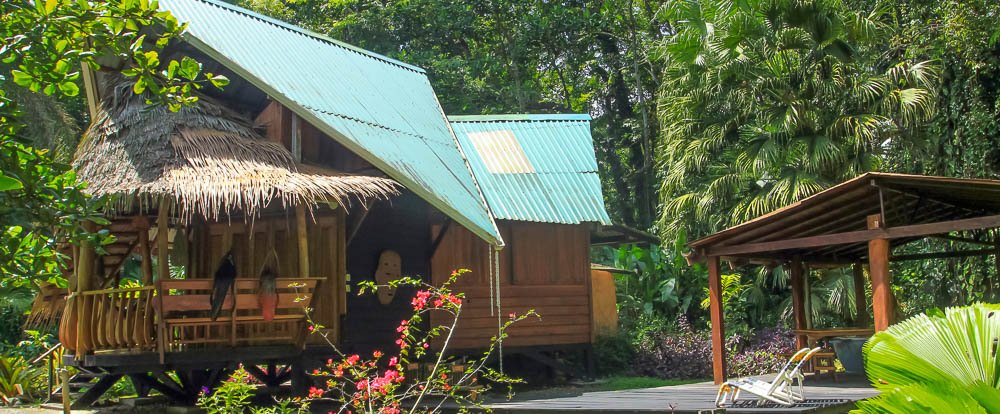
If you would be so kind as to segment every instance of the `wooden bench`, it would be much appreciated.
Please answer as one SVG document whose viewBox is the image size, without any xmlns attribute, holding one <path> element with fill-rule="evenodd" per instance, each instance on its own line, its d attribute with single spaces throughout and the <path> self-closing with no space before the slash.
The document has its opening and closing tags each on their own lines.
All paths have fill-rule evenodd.
<svg viewBox="0 0 1000 414">
<path fill-rule="evenodd" d="M 163 364 L 166 352 L 182 351 L 211 345 L 246 346 L 284 344 L 293 344 L 300 347 L 304 344 L 306 310 L 311 308 L 312 297 L 319 278 L 279 278 L 276 283 L 278 300 L 274 320 L 264 321 L 258 301 L 259 279 L 239 278 L 235 284 L 235 299 L 232 290 L 228 293 L 220 314 L 214 321 L 210 317 L 211 304 L 210 300 L 213 284 L 212 279 L 161 280 L 156 283 L 155 309 L 157 314 L 158 337 L 157 346 Z"/>
</svg>

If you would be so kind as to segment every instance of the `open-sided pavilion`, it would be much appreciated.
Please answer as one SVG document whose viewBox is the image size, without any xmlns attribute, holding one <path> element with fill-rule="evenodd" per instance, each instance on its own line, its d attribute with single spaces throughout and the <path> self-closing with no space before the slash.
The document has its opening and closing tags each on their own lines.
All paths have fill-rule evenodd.
<svg viewBox="0 0 1000 414">
<path fill-rule="evenodd" d="M 787 266 L 791 277 L 793 312 L 800 346 L 806 342 L 805 332 L 809 329 L 805 302 L 808 295 L 807 269 L 819 267 L 853 267 L 860 328 L 867 328 L 869 324 L 866 302 L 864 269 L 867 265 L 871 285 L 874 331 L 884 330 L 894 322 L 894 302 L 891 286 L 890 262 L 997 254 L 1000 249 L 1000 238 L 986 234 L 1000 226 L 1000 181 L 882 173 L 866 173 L 785 207 L 691 243 L 692 253 L 688 260 L 706 262 L 709 274 L 710 314 L 712 325 L 713 373 L 716 384 L 726 380 L 726 363 L 720 265 L 723 260 L 735 265 L 750 263 Z M 893 249 L 924 238 L 947 239 L 982 248 L 914 254 L 893 254 Z"/>
</svg>

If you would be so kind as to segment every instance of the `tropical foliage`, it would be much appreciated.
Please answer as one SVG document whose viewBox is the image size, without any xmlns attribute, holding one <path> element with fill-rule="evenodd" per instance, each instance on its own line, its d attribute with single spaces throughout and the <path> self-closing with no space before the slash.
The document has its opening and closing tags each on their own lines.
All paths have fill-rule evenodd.
<svg viewBox="0 0 1000 414">
<path fill-rule="evenodd" d="M 90 232 L 82 223 L 103 223 L 101 216 L 102 200 L 89 198 L 65 161 L 69 153 L 66 135 L 76 133 L 64 118 L 63 106 L 50 97 L 72 100 L 80 94 L 82 65 L 91 70 L 118 70 L 130 79 L 136 92 L 150 91 L 150 104 L 165 105 L 174 110 L 198 100 L 192 93 L 207 84 L 221 86 L 228 82 L 225 78 L 201 71 L 201 64 L 191 59 L 161 60 L 159 53 L 185 28 L 167 12 L 159 11 L 155 0 L 123 0 L 103 2 L 81 2 L 66 0 L 35 1 L 17 0 L 0 3 L 0 69 L 0 186 L 0 252 L 0 288 L 24 287 L 39 279 L 64 284 L 59 268 L 65 257 L 56 247 L 61 242 L 78 243 L 86 241 L 99 246 L 109 241 L 107 234 Z M 26 116 L 24 110 L 46 109 L 56 121 L 52 130 L 39 129 L 41 125 L 53 125 L 37 118 L 38 112 Z M 147 39 L 142 27 L 159 27 L 156 40 Z"/>
<path fill-rule="evenodd" d="M 616 268 L 633 272 L 615 274 L 617 301 L 621 318 L 631 321 L 638 320 L 641 316 L 668 315 L 687 315 L 694 319 L 700 318 L 701 313 L 696 305 L 706 295 L 697 287 L 706 284 L 707 274 L 703 265 L 688 266 L 681 252 L 685 245 L 682 238 L 668 250 L 655 245 L 647 247 L 635 245 L 627 245 L 614 250 L 599 252 L 595 259 L 609 264 Z"/>
<path fill-rule="evenodd" d="M 867 374 L 874 386 L 882 392 L 880 396 L 859 403 L 857 413 L 916 413 L 939 412 L 1000 413 L 1000 355 L 996 345 L 1000 337 L 1000 307 L 995 305 L 977 304 L 971 306 L 951 308 L 915 316 L 875 335 L 864 347 Z"/>
<path fill-rule="evenodd" d="M 21 398 L 29 387 L 31 381 L 40 374 L 39 372 L 31 369 L 24 358 L 19 356 L 0 356 L 0 395 L 8 400 L 13 400 L 17 398 Z"/>
<path fill-rule="evenodd" d="M 880 6 L 850 8 L 841 0 L 762 0 L 738 1 L 676 1 L 664 8 L 664 16 L 675 23 L 676 34 L 658 46 L 666 60 L 658 107 L 663 130 L 657 161 L 663 167 L 661 225 L 666 232 L 696 224 L 713 230 L 747 220 L 788 204 L 862 172 L 878 168 L 886 152 L 906 149 L 908 132 L 932 116 L 935 102 L 933 88 L 938 72 L 931 62 L 911 60 L 885 61 L 880 54 L 893 30 L 884 21 L 886 10 Z"/>
</svg>

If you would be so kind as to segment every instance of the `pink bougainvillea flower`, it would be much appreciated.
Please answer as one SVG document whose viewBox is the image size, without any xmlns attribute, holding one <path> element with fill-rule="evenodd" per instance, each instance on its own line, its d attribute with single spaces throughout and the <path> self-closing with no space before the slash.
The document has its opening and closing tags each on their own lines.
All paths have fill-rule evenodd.
<svg viewBox="0 0 1000 414">
<path fill-rule="evenodd" d="M 324 392 L 323 390 L 315 387 L 310 387 L 308 394 L 309 398 L 319 398 L 323 396 Z"/>
<path fill-rule="evenodd" d="M 431 296 L 431 292 L 424 290 L 422 290 L 417 292 L 416 296 L 411 300 L 411 304 L 415 310 L 421 310 L 425 308 L 428 300 Z"/>
</svg>

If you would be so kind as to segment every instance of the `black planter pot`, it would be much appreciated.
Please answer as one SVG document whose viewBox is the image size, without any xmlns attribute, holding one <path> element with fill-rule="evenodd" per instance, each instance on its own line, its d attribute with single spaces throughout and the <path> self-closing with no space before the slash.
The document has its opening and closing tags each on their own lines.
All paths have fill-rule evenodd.
<svg viewBox="0 0 1000 414">
<path fill-rule="evenodd" d="M 832 345 L 837 356 L 847 373 L 853 375 L 857 374 L 864 375 L 864 362 L 862 349 L 864 344 L 869 338 L 851 337 L 838 337 L 830 340 L 830 344 Z"/>
</svg>

